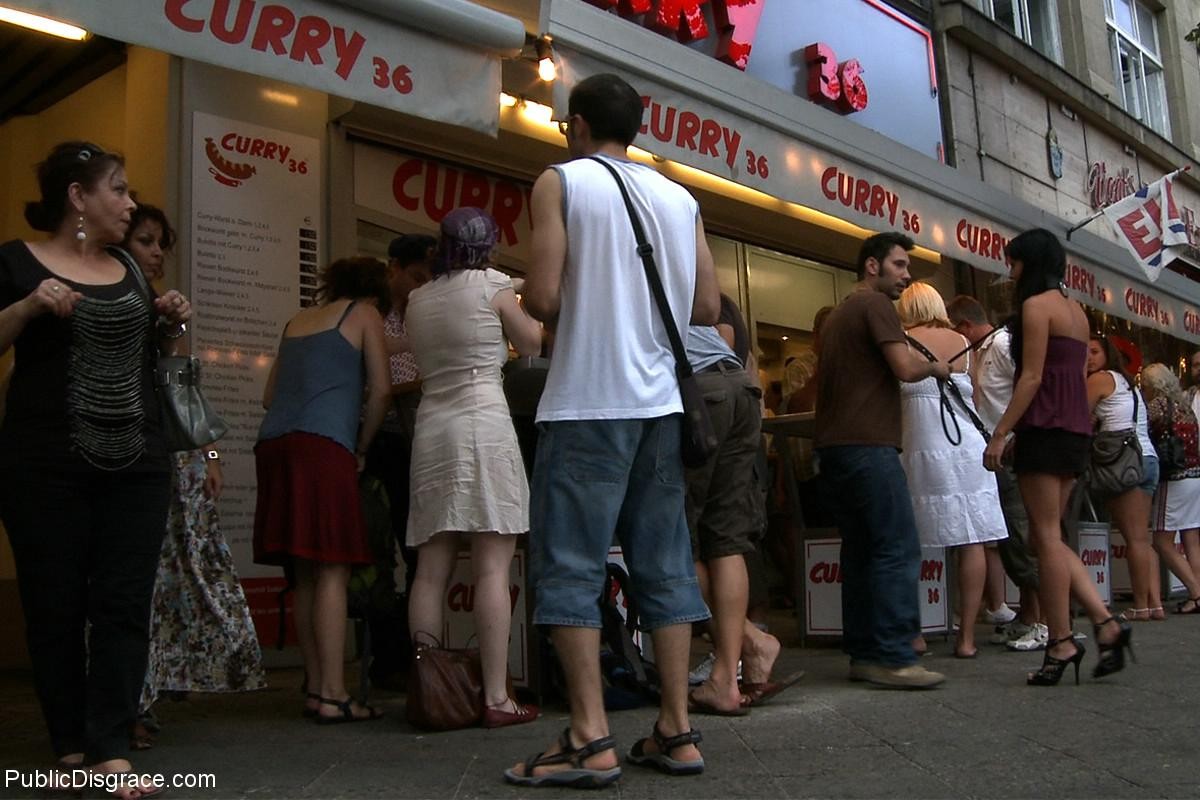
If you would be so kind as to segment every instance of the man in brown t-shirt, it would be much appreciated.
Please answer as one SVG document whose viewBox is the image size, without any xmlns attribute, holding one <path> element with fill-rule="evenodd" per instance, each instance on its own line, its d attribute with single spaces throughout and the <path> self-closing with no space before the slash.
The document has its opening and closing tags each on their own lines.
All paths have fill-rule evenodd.
<svg viewBox="0 0 1200 800">
<path fill-rule="evenodd" d="M 844 649 L 851 657 L 850 678 L 896 688 L 928 688 L 943 682 L 944 676 L 919 666 L 911 642 L 921 633 L 918 597 L 920 546 L 905 475 L 898 456 L 901 442 L 900 381 L 916 382 L 932 375 L 944 381 L 950 372 L 947 363 L 927 361 L 910 350 L 893 302 L 911 281 L 908 270 L 912 240 L 899 232 L 879 233 L 864 241 L 857 263 L 859 284 L 828 318 L 823 326 L 815 427 L 819 467 L 837 500 L 834 510 L 842 540 L 841 558 Z"/>
</svg>

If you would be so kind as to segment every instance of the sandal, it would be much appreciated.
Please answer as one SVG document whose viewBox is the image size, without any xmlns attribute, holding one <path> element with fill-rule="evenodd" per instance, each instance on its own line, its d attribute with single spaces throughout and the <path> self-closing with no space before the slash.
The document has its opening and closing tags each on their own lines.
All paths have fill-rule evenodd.
<svg viewBox="0 0 1200 800">
<path fill-rule="evenodd" d="M 515 768 L 505 769 L 504 776 L 506 781 L 513 784 L 532 787 L 547 786 L 565 786 L 584 789 L 594 789 L 606 786 L 620 778 L 622 769 L 618 766 L 608 769 L 590 769 L 583 766 L 584 760 L 604 751 L 615 749 L 615 739 L 610 735 L 591 741 L 577 748 L 572 745 L 569 726 L 561 735 L 559 741 L 559 752 L 550 754 L 543 752 L 526 758 L 520 771 Z M 535 768 L 567 763 L 571 769 L 555 771 L 536 776 L 532 774 Z"/>
<path fill-rule="evenodd" d="M 1153 607 L 1149 609 L 1149 619 L 1152 621 L 1165 621 L 1166 615 L 1163 606 L 1159 606 L 1157 607 Z"/>
<path fill-rule="evenodd" d="M 627 760 L 631 764 L 653 768 L 673 776 L 698 775 L 704 771 L 705 763 L 703 757 L 697 761 L 681 761 L 671 758 L 669 754 L 678 748 L 689 745 L 697 745 L 703 740 L 700 732 L 693 729 L 675 736 L 666 737 L 660 731 L 656 720 L 651 737 L 658 748 L 657 752 L 647 752 L 645 746 L 649 738 L 639 740 L 628 753 Z"/>
<path fill-rule="evenodd" d="M 318 716 L 319 708 L 312 708 L 307 706 L 308 701 L 313 700 L 317 701 L 318 707 L 322 699 L 319 694 L 310 692 L 305 692 L 305 702 L 306 704 L 302 711 L 302 717 L 306 718 L 310 718 Z"/>
<path fill-rule="evenodd" d="M 1200 614 L 1200 596 L 1193 598 L 1189 598 L 1177 604 L 1175 610 L 1175 614 L 1183 615 Z M 1187 610 L 1183 610 L 1190 602 L 1191 608 Z"/>
<path fill-rule="evenodd" d="M 320 704 L 335 706 L 341 713 L 337 716 L 323 716 L 318 713 L 315 718 L 317 724 L 324 725 L 342 724 L 374 721 L 384 717 L 383 713 L 368 705 L 359 706 L 369 712 L 364 716 L 356 716 L 352 707 L 353 701 L 351 697 L 341 701 L 319 697 Z"/>
<path fill-rule="evenodd" d="M 1133 622 L 1140 621 L 1150 621 L 1151 617 L 1152 609 L 1148 607 L 1146 608 L 1131 608 L 1126 610 L 1120 615 L 1119 619 L 1123 621 Z"/>
</svg>

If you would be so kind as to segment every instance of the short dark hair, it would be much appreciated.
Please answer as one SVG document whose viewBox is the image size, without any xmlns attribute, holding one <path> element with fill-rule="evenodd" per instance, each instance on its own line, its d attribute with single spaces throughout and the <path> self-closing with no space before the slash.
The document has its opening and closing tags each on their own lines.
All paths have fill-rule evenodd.
<svg viewBox="0 0 1200 800">
<path fill-rule="evenodd" d="M 894 247 L 899 246 L 906 252 L 910 251 L 914 245 L 913 240 L 908 236 L 900 232 L 890 231 L 875 234 L 867 238 L 863 243 L 860 249 L 856 265 L 857 279 L 862 281 L 865 277 L 866 262 L 873 258 L 881 263 L 891 252 Z"/>
<path fill-rule="evenodd" d="M 609 73 L 601 73 L 587 78 L 575 85 L 570 94 L 568 102 L 568 113 L 572 116 L 578 115 L 589 124 L 592 140 L 599 142 L 615 142 L 627 148 L 634 141 L 641 127 L 644 108 L 642 98 L 630 84 L 619 76 Z"/>
<path fill-rule="evenodd" d="M 1015 288 L 1016 303 L 1018 310 L 1025 300 L 1059 286 L 1065 276 L 1066 262 L 1065 250 L 1055 234 L 1045 229 L 1040 228 L 1024 231 L 1009 242 L 1005 249 L 1008 259 L 1022 262 L 1022 269 Z"/>
<path fill-rule="evenodd" d="M 947 304 L 947 314 L 952 324 L 956 326 L 965 322 L 975 325 L 985 325 L 989 323 L 986 313 L 981 303 L 974 297 L 959 294 Z"/>
<path fill-rule="evenodd" d="M 319 277 L 320 284 L 316 294 L 319 301 L 332 302 L 341 299 L 373 299 L 377 306 L 384 305 L 389 296 L 385 264 L 376 258 L 366 257 L 354 257 L 336 260 L 321 270 Z"/>
<path fill-rule="evenodd" d="M 58 230 L 67 214 L 67 188 L 74 183 L 78 183 L 88 190 L 93 190 L 101 180 L 111 174 L 113 170 L 124 165 L 124 159 L 120 154 L 107 152 L 98 146 L 87 141 L 66 141 L 55 146 L 44 161 L 37 165 L 37 177 L 41 196 L 39 200 L 27 203 L 24 210 L 25 220 L 35 230 L 52 233 Z"/>
<path fill-rule="evenodd" d="M 428 259 L 437 245 L 437 240 L 433 236 L 421 234 L 404 234 L 392 240 L 387 251 L 389 260 L 396 261 L 399 267 L 404 268 L 415 262 Z"/>
<path fill-rule="evenodd" d="M 121 247 L 127 249 L 135 230 L 144 222 L 148 220 L 156 223 L 160 226 L 162 233 L 159 241 L 159 245 L 163 251 L 171 251 L 176 241 L 176 234 L 163 211 L 154 205 L 139 202 L 137 207 L 131 215 L 130 222 L 123 241 Z"/>
</svg>

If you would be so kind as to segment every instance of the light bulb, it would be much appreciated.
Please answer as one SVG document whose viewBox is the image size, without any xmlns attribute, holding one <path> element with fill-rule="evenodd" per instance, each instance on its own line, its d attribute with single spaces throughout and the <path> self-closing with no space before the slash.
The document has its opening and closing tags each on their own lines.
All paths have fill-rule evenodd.
<svg viewBox="0 0 1200 800">
<path fill-rule="evenodd" d="M 551 82 L 555 80 L 557 76 L 557 69 L 551 57 L 544 57 L 538 61 L 538 74 L 541 79 L 546 82 Z"/>
</svg>

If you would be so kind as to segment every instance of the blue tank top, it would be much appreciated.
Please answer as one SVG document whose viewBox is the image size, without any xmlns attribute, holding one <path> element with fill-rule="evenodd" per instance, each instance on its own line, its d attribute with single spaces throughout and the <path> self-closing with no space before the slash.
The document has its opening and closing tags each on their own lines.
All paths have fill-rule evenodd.
<svg viewBox="0 0 1200 800">
<path fill-rule="evenodd" d="M 260 442 L 295 432 L 303 432 L 329 437 L 353 453 L 359 426 L 364 384 L 364 366 L 361 352 L 347 341 L 340 331 L 340 326 L 355 304 L 351 302 L 334 328 L 303 336 L 282 338 L 277 359 L 275 390 L 271 406 L 264 418 L 258 436 Z"/>
</svg>

